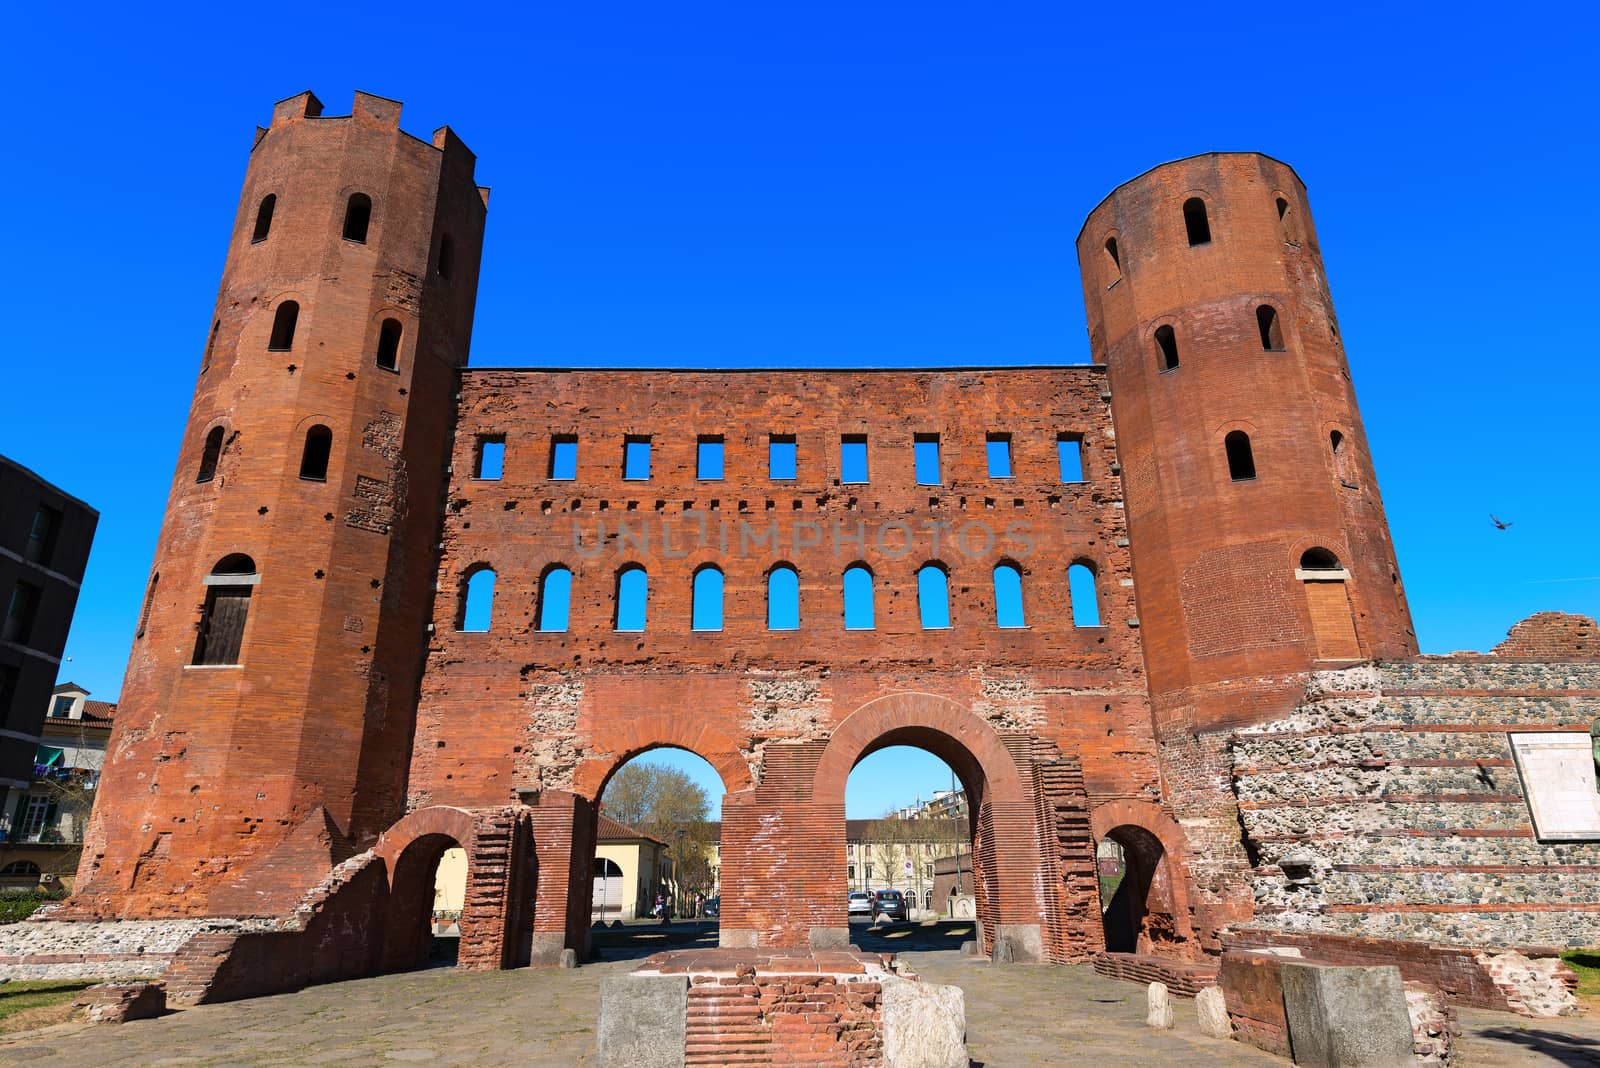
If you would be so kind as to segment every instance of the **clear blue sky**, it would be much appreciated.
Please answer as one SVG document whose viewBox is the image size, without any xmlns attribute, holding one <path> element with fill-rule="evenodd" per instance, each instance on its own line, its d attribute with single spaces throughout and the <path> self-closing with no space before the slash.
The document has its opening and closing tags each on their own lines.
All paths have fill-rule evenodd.
<svg viewBox="0 0 1600 1068">
<path fill-rule="evenodd" d="M 479 155 L 479 180 L 493 187 L 473 364 L 859 365 L 1087 361 L 1088 351 L 1073 240 L 1084 217 L 1111 187 L 1161 161 L 1209 150 L 1258 149 L 1293 163 L 1306 182 L 1423 648 L 1487 648 L 1532 610 L 1600 610 L 1594 427 L 1600 374 L 1593 318 L 1600 277 L 1595 16 L 1580 5 L 1437 6 L 1437 13 L 1302 4 L 1202 12 L 1192 5 L 821 4 L 385 5 L 380 16 L 342 9 L 20 4 L 8 14 L 6 155 L 5 398 L 0 449 L 98 507 L 103 515 L 63 672 L 106 700 L 117 696 L 252 137 L 276 100 L 310 87 L 338 114 L 356 87 L 405 100 L 404 127 L 422 135 L 448 122 Z M 906 796 L 947 785 L 937 770 L 903 785 Z M 1490 511 L 1516 524 L 1495 532 Z"/>
</svg>

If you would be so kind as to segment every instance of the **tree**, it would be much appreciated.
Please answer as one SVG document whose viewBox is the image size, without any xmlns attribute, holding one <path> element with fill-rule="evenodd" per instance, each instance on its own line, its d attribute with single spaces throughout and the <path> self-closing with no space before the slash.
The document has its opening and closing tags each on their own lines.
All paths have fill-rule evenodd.
<svg viewBox="0 0 1600 1068">
<path fill-rule="evenodd" d="M 709 896 L 714 892 L 716 831 L 707 821 L 709 802 L 705 791 L 680 769 L 637 760 L 624 766 L 613 777 L 602 796 L 602 808 L 612 819 L 660 839 L 673 849 L 679 894 L 701 893 Z"/>
</svg>

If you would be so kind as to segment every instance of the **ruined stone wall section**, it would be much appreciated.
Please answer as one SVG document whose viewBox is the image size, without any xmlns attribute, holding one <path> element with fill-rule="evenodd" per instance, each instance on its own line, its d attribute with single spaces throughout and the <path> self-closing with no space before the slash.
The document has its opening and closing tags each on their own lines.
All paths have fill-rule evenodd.
<svg viewBox="0 0 1600 1068">
<path fill-rule="evenodd" d="M 1600 842 L 1538 841 L 1510 745 L 1508 731 L 1586 731 L 1600 712 L 1600 662 L 1503 662 L 1493 657 L 1419 658 L 1314 675 L 1304 705 L 1277 721 L 1238 730 L 1227 737 L 1246 846 L 1256 855 L 1253 928 L 1485 946 L 1561 946 L 1594 944 L 1600 933 Z"/>
</svg>

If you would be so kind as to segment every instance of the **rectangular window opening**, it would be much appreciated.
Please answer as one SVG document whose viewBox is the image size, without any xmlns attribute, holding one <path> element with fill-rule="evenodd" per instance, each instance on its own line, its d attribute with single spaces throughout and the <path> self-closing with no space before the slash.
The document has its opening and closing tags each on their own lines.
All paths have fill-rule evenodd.
<svg viewBox="0 0 1600 1068">
<path fill-rule="evenodd" d="M 48 566 L 53 556 L 58 533 L 61 525 L 62 514 L 59 510 L 42 504 L 36 511 L 25 548 L 25 558 L 29 561 Z"/>
<path fill-rule="evenodd" d="M 1001 479 L 1013 477 L 1011 450 L 1011 434 L 991 433 L 986 438 L 986 451 L 988 474 L 990 478 Z"/>
<path fill-rule="evenodd" d="M 1058 453 L 1062 483 L 1077 483 L 1085 481 L 1083 459 L 1083 440 L 1081 434 L 1064 432 L 1058 435 Z"/>
<path fill-rule="evenodd" d="M 32 636 L 42 592 L 42 588 L 24 581 L 18 581 L 11 596 L 3 625 L 0 629 L 0 639 L 26 645 Z"/>
<path fill-rule="evenodd" d="M 715 481 L 724 479 L 724 438 L 720 435 L 701 435 L 697 442 L 697 480 Z"/>
<path fill-rule="evenodd" d="M 624 444 L 624 469 L 623 476 L 625 480 L 645 481 L 651 478 L 651 438 L 647 436 L 626 436 Z"/>
<path fill-rule="evenodd" d="M 792 480 L 797 478 L 797 444 L 794 436 L 774 434 L 769 437 L 769 479 L 774 480 Z"/>
<path fill-rule="evenodd" d="M 498 480 L 502 477 L 505 445 L 505 438 L 502 434 L 494 436 L 479 436 L 474 477 L 482 480 Z"/>
<path fill-rule="evenodd" d="M 841 435 L 841 483 L 864 484 L 868 482 L 868 440 L 866 435 Z"/>
<path fill-rule="evenodd" d="M 558 434 L 551 437 L 548 477 L 551 480 L 574 480 L 576 475 L 578 440 L 575 435 Z"/>
<path fill-rule="evenodd" d="M 939 441 L 939 434 L 916 434 L 914 438 L 914 466 L 917 485 L 941 485 Z"/>
</svg>

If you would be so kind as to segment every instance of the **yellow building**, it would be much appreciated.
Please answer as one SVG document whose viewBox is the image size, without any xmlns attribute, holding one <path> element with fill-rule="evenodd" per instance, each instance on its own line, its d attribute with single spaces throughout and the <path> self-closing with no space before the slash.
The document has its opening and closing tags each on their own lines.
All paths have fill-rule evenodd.
<svg viewBox="0 0 1600 1068">
<path fill-rule="evenodd" d="M 614 820 L 602 812 L 599 817 L 593 888 L 592 915 L 594 921 L 627 920 L 651 916 L 658 893 L 671 900 L 675 891 L 672 862 L 667 845 L 659 839 Z"/>
</svg>

